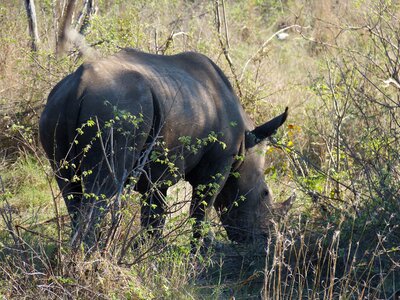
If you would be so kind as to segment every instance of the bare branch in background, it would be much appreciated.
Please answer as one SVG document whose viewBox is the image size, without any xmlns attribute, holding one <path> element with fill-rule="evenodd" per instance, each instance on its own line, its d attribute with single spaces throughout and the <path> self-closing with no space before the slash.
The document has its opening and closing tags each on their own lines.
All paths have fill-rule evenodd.
<svg viewBox="0 0 400 300">
<path fill-rule="evenodd" d="M 281 29 L 276 32 L 269 37 L 262 45 L 246 62 L 242 70 L 241 75 L 239 79 L 239 81 L 242 81 L 244 75 L 249 63 L 257 58 L 258 55 L 264 51 L 266 46 L 270 43 L 273 38 L 286 31 L 292 28 L 302 29 L 303 27 L 299 25 L 295 24 L 294 24 Z"/>
<path fill-rule="evenodd" d="M 156 51 L 157 54 L 162 54 L 164 55 L 171 45 L 174 40 L 174 38 L 181 35 L 186 36 L 188 36 L 189 35 L 185 32 L 176 32 L 172 31 L 164 43 L 160 46 L 157 45 L 157 30 L 155 33 Z"/>
<path fill-rule="evenodd" d="M 38 49 L 39 36 L 38 32 L 37 23 L 36 12 L 35 7 L 34 0 L 26 0 L 24 1 L 25 5 L 28 19 L 29 30 L 29 34 L 31 39 L 31 47 L 32 51 L 36 52 Z"/>
<path fill-rule="evenodd" d="M 227 23 L 225 11 L 225 0 L 221 0 L 221 1 L 217 0 L 215 2 L 215 21 L 217 29 L 219 42 L 224 55 L 233 75 L 236 87 L 238 92 L 239 98 L 242 98 L 243 94 L 240 85 L 236 70 L 229 52 L 230 47 L 229 40 L 228 28 Z M 224 38 L 221 28 L 222 24 L 221 21 L 221 17 L 220 6 L 222 6 L 222 16 L 224 27 Z"/>
<path fill-rule="evenodd" d="M 80 34 L 84 35 L 86 32 L 90 24 L 91 17 L 95 14 L 96 10 L 94 0 L 85 0 L 84 3 L 83 8 L 81 11 L 77 21 L 77 27 L 80 26 L 79 31 Z"/>
</svg>

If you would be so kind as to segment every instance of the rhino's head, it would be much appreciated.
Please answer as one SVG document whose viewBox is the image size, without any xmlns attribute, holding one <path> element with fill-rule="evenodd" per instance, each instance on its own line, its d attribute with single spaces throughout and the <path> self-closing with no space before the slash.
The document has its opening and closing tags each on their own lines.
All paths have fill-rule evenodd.
<svg viewBox="0 0 400 300">
<path fill-rule="evenodd" d="M 288 107 L 285 112 L 277 117 L 251 131 L 246 132 L 245 139 L 244 148 L 242 152 L 242 161 L 238 162 L 237 166 L 233 168 L 232 174 L 227 181 L 222 190 L 216 199 L 215 206 L 220 215 L 221 221 L 228 234 L 229 239 L 233 241 L 242 242 L 255 239 L 259 237 L 266 236 L 268 219 L 273 212 L 272 209 L 273 205 L 271 192 L 264 180 L 264 169 L 266 145 L 263 141 L 274 133 L 286 120 L 288 113 Z"/>
</svg>

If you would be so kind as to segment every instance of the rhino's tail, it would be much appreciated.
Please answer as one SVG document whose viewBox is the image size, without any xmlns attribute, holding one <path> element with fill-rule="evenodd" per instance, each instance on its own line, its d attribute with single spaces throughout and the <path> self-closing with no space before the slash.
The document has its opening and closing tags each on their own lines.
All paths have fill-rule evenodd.
<svg viewBox="0 0 400 300">
<path fill-rule="evenodd" d="M 100 57 L 101 56 L 99 52 L 94 48 L 88 44 L 84 36 L 81 34 L 75 29 L 71 27 L 69 27 L 66 31 L 65 35 L 66 37 L 66 42 L 72 43 L 76 48 L 77 46 L 78 50 L 83 57 L 85 61 L 92 61 Z"/>
</svg>

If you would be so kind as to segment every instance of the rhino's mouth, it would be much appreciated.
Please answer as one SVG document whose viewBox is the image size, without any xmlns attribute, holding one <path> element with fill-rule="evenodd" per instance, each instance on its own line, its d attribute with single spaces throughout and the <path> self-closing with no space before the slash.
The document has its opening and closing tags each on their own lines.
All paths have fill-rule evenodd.
<svg viewBox="0 0 400 300">
<path fill-rule="evenodd" d="M 264 241 L 267 239 L 268 235 L 266 231 L 258 229 L 252 228 L 241 227 L 237 225 L 229 225 L 225 224 L 224 227 L 227 233 L 229 240 L 242 244 L 252 243 L 260 241 Z"/>
</svg>

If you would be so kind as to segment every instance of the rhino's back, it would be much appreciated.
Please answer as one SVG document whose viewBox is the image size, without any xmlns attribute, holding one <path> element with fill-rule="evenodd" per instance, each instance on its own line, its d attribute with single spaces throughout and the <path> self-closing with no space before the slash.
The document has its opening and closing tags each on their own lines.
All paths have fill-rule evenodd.
<svg viewBox="0 0 400 300">
<path fill-rule="evenodd" d="M 117 53 L 116 57 L 128 62 L 131 68 L 145 77 L 151 86 L 161 121 L 163 125 L 162 132 L 165 139 L 171 144 L 176 143 L 179 136 L 189 136 L 197 138 L 206 138 L 211 131 L 221 134 L 221 139 L 229 145 L 234 144 L 247 127 L 251 128 L 252 125 L 239 102 L 229 81 L 219 68 L 206 56 L 192 52 L 187 52 L 170 56 L 162 56 L 145 53 L 134 50 L 127 50 Z"/>
<path fill-rule="evenodd" d="M 225 142 L 232 144 L 245 129 L 252 126 L 242 108 L 228 80 L 219 68 L 209 59 L 205 56 L 194 52 L 188 52 L 170 56 L 155 55 L 127 49 L 121 51 L 115 55 L 96 62 L 85 64 L 82 79 L 82 85 L 98 96 L 95 101 L 102 101 L 113 98 L 117 101 L 124 101 L 136 105 L 137 94 L 128 95 L 131 86 L 136 86 L 136 93 L 140 93 L 140 86 L 144 85 L 150 88 L 153 98 L 154 115 L 157 120 L 153 123 L 160 126 L 159 131 L 169 146 L 173 147 L 179 144 L 178 138 L 182 136 L 189 136 L 202 139 L 207 137 L 210 132 L 221 133 Z"/>
</svg>

